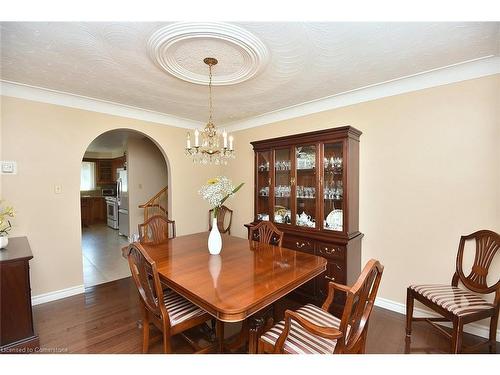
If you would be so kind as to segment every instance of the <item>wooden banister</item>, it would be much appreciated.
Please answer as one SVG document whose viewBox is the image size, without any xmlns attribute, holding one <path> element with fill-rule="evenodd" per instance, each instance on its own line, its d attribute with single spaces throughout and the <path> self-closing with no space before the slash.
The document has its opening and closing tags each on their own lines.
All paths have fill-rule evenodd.
<svg viewBox="0 0 500 375">
<path fill-rule="evenodd" d="M 167 218 L 168 216 L 168 186 L 166 186 L 155 195 L 149 200 L 145 204 L 139 205 L 139 209 L 140 208 L 144 209 L 144 223 L 152 216 L 159 215 L 163 216 Z"/>
</svg>

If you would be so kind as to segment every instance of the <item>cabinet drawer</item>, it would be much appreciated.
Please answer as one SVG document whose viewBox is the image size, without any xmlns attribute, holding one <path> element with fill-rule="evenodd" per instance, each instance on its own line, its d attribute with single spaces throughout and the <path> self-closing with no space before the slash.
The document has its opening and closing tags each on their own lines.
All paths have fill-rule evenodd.
<svg viewBox="0 0 500 375">
<path fill-rule="evenodd" d="M 324 243 L 317 243 L 317 254 L 326 258 L 332 258 L 345 259 L 346 250 L 345 246 L 341 246 L 332 244 Z"/>
<path fill-rule="evenodd" d="M 346 277 L 345 276 L 345 266 L 342 261 L 328 260 L 326 268 L 326 272 L 321 276 L 322 283 L 325 288 L 327 288 L 329 281 L 333 281 L 340 284 L 345 284 Z"/>
<path fill-rule="evenodd" d="M 310 240 L 306 238 L 302 238 L 293 236 L 290 236 L 286 234 L 284 237 L 283 243 L 283 247 L 284 247 L 295 250 L 312 254 L 314 254 L 315 246 L 314 240 Z"/>
</svg>

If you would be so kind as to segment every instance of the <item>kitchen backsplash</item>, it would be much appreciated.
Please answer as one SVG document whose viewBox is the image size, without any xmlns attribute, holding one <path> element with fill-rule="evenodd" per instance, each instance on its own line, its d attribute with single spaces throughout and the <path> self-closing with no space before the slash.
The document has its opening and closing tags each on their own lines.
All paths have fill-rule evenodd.
<svg viewBox="0 0 500 375">
<path fill-rule="evenodd" d="M 80 195 L 83 196 L 91 196 L 96 197 L 102 196 L 102 189 L 116 189 L 116 185 L 99 185 L 95 190 L 85 191 L 80 191 Z"/>
</svg>

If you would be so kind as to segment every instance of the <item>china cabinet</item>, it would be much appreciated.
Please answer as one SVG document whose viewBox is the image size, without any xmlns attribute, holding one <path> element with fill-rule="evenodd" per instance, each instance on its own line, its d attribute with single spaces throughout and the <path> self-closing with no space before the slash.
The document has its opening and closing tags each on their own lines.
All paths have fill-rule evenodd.
<svg viewBox="0 0 500 375">
<path fill-rule="evenodd" d="M 283 246 L 299 251 L 319 255 L 328 260 L 326 273 L 302 286 L 294 292 L 294 296 L 303 302 L 322 303 L 328 294 L 327 286 L 330 279 L 343 284 L 352 284 L 361 272 L 361 241 L 363 234 L 359 232 L 359 138 L 362 132 L 349 126 L 252 142 L 255 154 L 255 179 L 254 222 L 246 225 L 248 227 L 264 220 L 272 221 L 284 233 Z M 335 310 L 342 304 L 342 296 L 337 295 Z"/>
</svg>

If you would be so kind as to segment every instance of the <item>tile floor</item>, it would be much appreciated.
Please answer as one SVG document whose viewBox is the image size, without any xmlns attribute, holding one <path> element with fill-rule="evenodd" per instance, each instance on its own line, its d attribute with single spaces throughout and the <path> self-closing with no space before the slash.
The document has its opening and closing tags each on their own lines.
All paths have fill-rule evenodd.
<svg viewBox="0 0 500 375">
<path fill-rule="evenodd" d="M 127 260 L 121 256 L 121 249 L 128 244 L 126 237 L 118 235 L 118 230 L 115 230 L 103 224 L 98 225 L 93 225 L 82 229 L 82 247 L 83 263 L 84 283 L 85 287 L 93 286 L 99 284 L 131 276 Z"/>
</svg>

